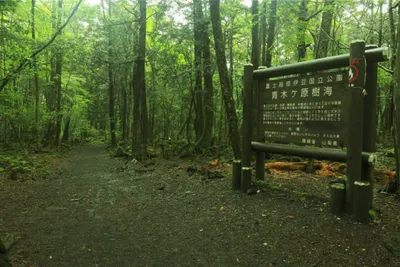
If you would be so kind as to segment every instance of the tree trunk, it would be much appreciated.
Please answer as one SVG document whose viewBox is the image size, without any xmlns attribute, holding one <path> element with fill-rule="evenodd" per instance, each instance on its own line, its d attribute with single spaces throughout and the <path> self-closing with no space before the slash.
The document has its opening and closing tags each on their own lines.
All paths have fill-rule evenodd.
<svg viewBox="0 0 400 267">
<path fill-rule="evenodd" d="M 267 1 L 265 0 L 262 3 L 262 7 L 260 19 L 260 32 L 261 52 L 261 64 L 262 66 L 266 66 L 266 48 L 267 30 L 267 26 L 266 22 L 267 16 Z"/>
<path fill-rule="evenodd" d="M 69 116 L 68 116 L 65 122 L 65 123 L 62 139 L 63 142 L 67 142 L 69 140 L 69 136 L 70 122 L 71 117 Z"/>
<path fill-rule="evenodd" d="M 49 118 L 47 127 L 46 140 L 46 144 L 53 144 L 55 140 L 55 119 L 54 114 L 56 110 L 57 90 L 56 62 L 57 48 L 53 46 L 50 53 L 50 81 L 49 85 L 47 89 L 46 99 L 47 111 L 53 113 Z M 57 5 L 56 0 L 52 0 L 52 15 L 51 22 L 53 35 L 56 31 L 57 23 Z"/>
<path fill-rule="evenodd" d="M 259 31 L 259 25 L 258 4 L 258 0 L 252 0 L 252 9 L 251 7 L 252 13 L 252 44 L 251 59 L 251 63 L 252 63 L 255 70 L 257 70 L 260 64 L 260 52 Z"/>
<path fill-rule="evenodd" d="M 390 84 L 389 88 L 388 97 L 387 96 L 382 116 L 382 122 L 383 132 L 388 132 L 391 130 L 393 119 L 393 104 L 394 106 L 393 99 L 394 83 L 393 80 Z M 389 16 L 390 34 L 392 46 L 392 52 L 394 56 L 397 51 L 397 47 L 398 45 L 397 43 L 395 26 L 394 17 L 393 10 L 394 12 L 393 4 L 393 0 L 389 0 Z M 392 70 L 394 70 L 396 65 L 395 61 L 395 57 L 392 57 L 390 66 Z"/>
<path fill-rule="evenodd" d="M 272 55 L 273 45 L 275 38 L 276 17 L 277 7 L 277 0 L 272 0 L 270 6 L 270 11 L 268 27 L 268 33 L 267 42 L 266 47 L 267 45 L 266 54 L 266 60 L 265 65 L 267 68 L 271 67 L 272 63 Z"/>
<path fill-rule="evenodd" d="M 210 11 L 213 30 L 214 39 L 216 55 L 216 59 L 218 68 L 222 94 L 224 101 L 225 110 L 228 123 L 230 141 L 232 146 L 233 152 L 235 159 L 241 159 L 241 153 L 240 144 L 241 144 L 238 125 L 238 120 L 235 108 L 233 97 L 233 91 L 229 76 L 227 67 L 227 63 L 225 53 L 225 47 L 223 39 L 220 15 L 220 1 L 213 0 L 209 0 L 210 6 Z"/>
<path fill-rule="evenodd" d="M 202 71 L 202 33 L 202 9 L 201 0 L 193 0 L 194 8 L 193 7 L 194 15 L 194 61 L 195 83 L 194 93 L 195 95 L 195 113 L 196 115 L 194 123 L 195 132 L 196 136 L 196 140 L 200 140 L 204 130 L 203 101 Z"/>
<path fill-rule="evenodd" d="M 139 39 L 138 43 L 137 56 L 135 60 L 134 87 L 133 93 L 134 101 L 134 106 L 133 117 L 134 123 L 132 131 L 133 136 L 132 139 L 132 155 L 137 159 L 141 160 L 147 156 L 147 128 L 148 126 L 146 98 L 145 77 L 145 57 L 146 51 L 145 47 L 146 41 L 146 1 L 139 1 L 140 7 L 140 17 L 139 22 L 140 26 L 139 31 Z"/>
<path fill-rule="evenodd" d="M 213 132 L 214 116 L 213 93 L 213 86 L 211 64 L 210 42 L 209 35 L 208 23 L 205 19 L 202 9 L 201 1 L 197 9 L 200 22 L 200 36 L 202 52 L 202 61 L 204 85 L 203 104 L 203 126 L 201 138 L 197 142 L 197 146 L 201 148 L 208 148 L 211 144 L 212 136 Z M 196 3 L 199 0 L 195 0 Z"/>
<path fill-rule="evenodd" d="M 108 41 L 108 51 L 107 49 L 108 57 L 108 108 L 110 128 L 111 146 L 113 148 L 117 147 L 116 130 L 115 116 L 114 112 L 115 108 L 114 83 L 114 66 L 113 62 L 114 58 L 113 44 L 112 39 L 113 38 L 112 33 L 111 17 L 112 15 L 112 2 L 108 0 L 108 15 L 109 19 L 107 20 L 105 13 L 105 8 L 104 3 L 102 0 L 103 8 L 103 15 Z"/>
<path fill-rule="evenodd" d="M 393 94 L 393 130 L 392 130 L 394 145 L 395 154 L 396 170 L 396 189 L 398 192 L 400 185 L 400 127 L 400 43 L 400 6 L 398 6 L 398 12 L 397 35 L 397 48 L 395 60 L 395 64 Z"/>
<path fill-rule="evenodd" d="M 333 13 L 334 4 L 334 0 L 325 0 L 324 5 L 324 10 L 322 17 L 321 26 L 319 35 L 318 42 L 316 49 L 315 58 L 320 58 L 327 57 L 329 46 L 330 35 L 332 23 Z"/>
<path fill-rule="evenodd" d="M 61 48 L 58 48 L 56 54 L 56 86 L 57 90 L 56 109 L 56 119 L 55 138 L 54 142 L 56 146 L 58 146 L 60 142 L 61 127 L 62 117 L 61 110 L 62 88 L 62 67 L 63 53 Z M 63 0 L 58 0 L 58 10 L 57 29 L 59 29 L 62 23 L 62 10 Z"/>
<path fill-rule="evenodd" d="M 152 93 L 151 97 L 149 101 L 150 106 L 149 109 L 150 114 L 149 129 L 149 137 L 151 142 L 153 142 L 155 137 L 155 127 L 156 107 L 156 74 L 157 76 L 156 69 L 156 63 L 153 61 L 150 62 L 151 70 L 151 87 Z"/>
<path fill-rule="evenodd" d="M 127 122 L 127 84 L 124 82 L 121 90 L 122 100 L 121 120 L 122 139 L 124 143 L 125 143 L 127 135 L 126 136 Z"/>
<path fill-rule="evenodd" d="M 306 42 L 305 41 L 305 35 L 307 27 L 308 22 L 307 19 L 308 11 L 307 6 L 308 0 L 301 0 L 301 2 L 299 8 L 298 18 L 297 41 L 297 48 L 298 60 L 299 62 L 304 60 L 306 56 L 307 46 Z"/>
<path fill-rule="evenodd" d="M 32 58 L 32 64 L 34 71 L 34 83 L 35 105 L 35 133 L 36 149 L 39 149 L 40 145 L 40 132 L 39 125 L 40 99 L 40 95 L 39 78 L 37 70 L 37 62 L 36 58 Z M 35 43 L 36 36 L 35 23 L 35 10 L 36 0 L 32 0 L 31 9 L 31 34 L 34 45 Z"/>
</svg>

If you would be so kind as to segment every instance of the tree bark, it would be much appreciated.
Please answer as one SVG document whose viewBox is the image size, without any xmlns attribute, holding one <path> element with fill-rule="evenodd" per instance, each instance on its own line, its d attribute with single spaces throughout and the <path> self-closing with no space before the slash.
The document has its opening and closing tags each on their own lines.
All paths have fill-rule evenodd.
<svg viewBox="0 0 400 267">
<path fill-rule="evenodd" d="M 62 117 L 61 110 L 62 88 L 62 67 L 63 53 L 61 48 L 58 48 L 56 52 L 56 86 L 57 92 L 56 107 L 56 119 L 55 138 L 54 142 L 56 146 L 58 146 L 60 142 L 61 127 Z M 57 28 L 60 28 L 62 21 L 62 16 L 63 0 L 58 0 L 58 11 Z"/>
<path fill-rule="evenodd" d="M 258 5 L 258 0 L 252 0 L 252 9 L 251 7 L 252 13 L 252 44 L 251 59 L 251 63 L 252 63 L 255 70 L 259 68 L 260 62 L 260 51 L 259 30 L 259 24 Z"/>
<path fill-rule="evenodd" d="M 194 15 L 193 13 L 194 21 L 194 61 L 195 83 L 194 93 L 195 97 L 195 115 L 196 113 L 194 124 L 195 132 L 196 136 L 196 140 L 200 140 L 204 130 L 203 105 L 203 97 L 202 74 L 202 37 L 201 39 L 202 31 L 202 17 L 201 19 L 202 9 L 201 0 L 193 0 L 194 8 L 193 7 Z"/>
<path fill-rule="evenodd" d="M 67 142 L 69 139 L 69 133 L 71 117 L 69 116 L 68 116 L 65 122 L 65 123 L 62 139 L 63 142 Z"/>
<path fill-rule="evenodd" d="M 140 17 L 139 22 L 140 26 L 139 31 L 139 38 L 138 43 L 137 56 L 135 60 L 134 87 L 133 93 L 134 101 L 134 106 L 133 117 L 134 123 L 132 131 L 133 136 L 132 139 L 132 155 L 137 159 L 141 160 L 147 156 L 147 130 L 148 124 L 146 99 L 145 74 L 146 34 L 146 0 L 139 1 L 140 9 Z"/>
<path fill-rule="evenodd" d="M 276 17 L 277 7 L 277 0 L 272 0 L 270 6 L 270 13 L 268 27 L 268 33 L 267 42 L 266 47 L 267 45 L 266 54 L 266 60 L 265 65 L 267 68 L 271 67 L 272 63 L 272 55 L 273 45 L 275 38 Z"/>
<path fill-rule="evenodd" d="M 315 58 L 322 58 L 327 56 L 329 47 L 330 34 L 332 25 L 333 11 L 334 0 L 325 0 L 324 5 L 324 10 L 322 17 L 321 26 L 319 35 L 318 42 L 316 49 Z"/>
<path fill-rule="evenodd" d="M 110 22 L 112 14 L 112 2 L 109 0 L 108 3 L 108 22 L 107 20 L 104 2 L 106 0 L 102 0 L 103 16 L 104 21 L 105 25 L 105 31 L 107 35 L 108 49 L 107 48 L 108 58 L 108 64 L 107 68 L 108 74 L 108 111 L 110 127 L 111 147 L 113 148 L 117 147 L 117 140 L 115 130 L 116 130 L 115 115 L 115 107 L 114 84 L 114 66 L 113 62 L 114 58 L 113 44 L 112 39 L 113 38 L 112 33 L 112 26 Z"/>
<path fill-rule="evenodd" d="M 396 167 L 396 190 L 399 191 L 400 183 L 400 6 L 397 7 L 398 11 L 397 36 L 397 48 L 395 60 L 394 84 L 393 89 L 393 127 L 392 131 L 394 144 L 395 157 Z"/>
<path fill-rule="evenodd" d="M 209 0 L 210 6 L 210 11 L 213 30 L 214 39 L 216 55 L 216 58 L 219 74 L 222 93 L 226 115 L 228 121 L 229 135 L 235 159 L 241 159 L 241 153 L 240 144 L 241 144 L 238 125 L 238 120 L 235 108 L 233 97 L 233 91 L 229 76 L 227 67 L 227 63 L 225 53 L 225 47 L 223 39 L 220 15 L 220 0 Z"/>
<path fill-rule="evenodd" d="M 266 22 L 267 16 L 267 1 L 265 0 L 262 3 L 262 8 L 260 18 L 260 32 L 261 52 L 261 64 L 262 66 L 266 66 L 266 50 L 267 30 L 267 26 Z"/>
<path fill-rule="evenodd" d="M 126 141 L 127 133 L 127 86 L 128 86 L 124 81 L 123 83 L 121 91 L 122 100 L 121 98 L 122 104 L 121 117 L 122 139 L 124 143 Z"/>
<path fill-rule="evenodd" d="M 308 12 L 307 5 L 309 0 L 301 0 L 299 8 L 298 19 L 297 42 L 297 46 L 298 60 L 299 62 L 304 60 L 306 56 L 307 46 L 306 42 L 305 41 L 305 34 L 307 27 L 308 22 L 307 20 Z"/>
<path fill-rule="evenodd" d="M 40 93 L 39 80 L 39 76 L 37 70 L 37 62 L 36 58 L 32 58 L 32 64 L 34 71 L 34 83 L 35 105 L 35 133 L 36 145 L 36 149 L 39 149 L 40 145 L 40 131 L 39 127 L 40 105 Z M 31 5 L 31 34 L 33 42 L 35 43 L 36 38 L 35 19 L 35 12 L 36 0 L 32 0 Z"/>
<path fill-rule="evenodd" d="M 47 145 L 54 144 L 55 138 L 55 124 L 56 126 L 54 114 L 56 112 L 57 90 L 56 62 L 57 48 L 53 46 L 50 53 L 50 81 L 49 86 L 47 90 L 46 103 L 47 107 L 47 111 L 51 114 L 48 121 L 46 139 Z M 52 0 L 52 13 L 51 20 L 53 34 L 56 30 L 57 24 L 57 4 L 56 0 Z"/>
<path fill-rule="evenodd" d="M 209 36 L 208 21 L 205 20 L 200 0 L 195 0 L 195 2 L 199 1 L 200 3 L 197 9 L 200 22 L 200 36 L 202 52 L 202 65 L 204 85 L 203 102 L 203 121 L 202 134 L 200 140 L 198 140 L 196 145 L 201 148 L 206 148 L 210 146 L 212 141 L 214 118 L 213 91 L 213 86 L 211 65 L 210 41 Z"/>
</svg>

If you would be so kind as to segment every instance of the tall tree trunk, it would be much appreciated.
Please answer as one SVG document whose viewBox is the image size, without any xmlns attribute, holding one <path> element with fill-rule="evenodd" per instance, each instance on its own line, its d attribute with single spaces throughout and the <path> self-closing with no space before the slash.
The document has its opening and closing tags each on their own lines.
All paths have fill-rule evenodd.
<svg viewBox="0 0 400 267">
<path fill-rule="evenodd" d="M 155 127 L 156 103 L 155 105 L 156 99 L 156 65 L 154 61 L 150 61 L 151 71 L 151 89 L 152 93 L 151 97 L 149 101 L 149 110 L 150 114 L 149 127 L 149 134 L 150 142 L 152 143 L 154 142 L 155 134 Z"/>
<path fill-rule="evenodd" d="M 62 139 L 63 142 L 67 142 L 69 139 L 69 133 L 71 118 L 70 114 L 66 119 L 65 122 L 63 134 Z"/>
<path fill-rule="evenodd" d="M 128 84 L 124 82 L 121 90 L 122 100 L 121 120 L 122 139 L 124 143 L 125 143 L 127 135 L 126 136 L 127 120 L 127 88 Z"/>
<path fill-rule="evenodd" d="M 102 0 L 103 11 L 103 15 L 108 41 L 108 51 L 107 49 L 108 57 L 108 108 L 110 128 L 111 147 L 115 148 L 117 145 L 116 131 L 115 114 L 115 106 L 114 85 L 114 65 L 113 63 L 114 59 L 114 55 L 112 37 L 113 39 L 112 32 L 111 18 L 112 16 L 112 3 L 110 0 L 107 2 L 108 6 L 108 22 L 105 12 L 105 6 Z"/>
<path fill-rule="evenodd" d="M 208 148 L 211 144 L 213 131 L 214 117 L 213 92 L 213 86 L 211 64 L 210 42 L 209 35 L 208 23 L 205 19 L 202 9 L 201 3 L 199 0 L 195 0 L 195 2 L 199 1 L 200 3 L 197 9 L 200 22 L 200 37 L 202 52 L 202 57 L 203 77 L 204 81 L 203 108 L 203 129 L 201 137 L 197 142 L 197 146 L 201 148 Z"/>
<path fill-rule="evenodd" d="M 384 1 L 380 1 L 379 6 L 379 21 L 378 38 L 378 47 L 380 47 L 382 46 L 383 34 L 383 23 L 384 25 L 383 18 L 383 5 Z"/>
<path fill-rule="evenodd" d="M 56 111 L 56 118 L 55 141 L 55 145 L 58 146 L 60 142 L 61 127 L 62 117 L 61 110 L 62 88 L 62 67 L 63 53 L 61 48 L 59 48 L 56 53 L 56 86 L 57 90 Z M 63 11 L 62 10 L 63 0 L 58 0 L 58 10 L 57 29 L 59 29 L 62 23 L 62 15 Z"/>
<path fill-rule="evenodd" d="M 268 33 L 266 48 L 267 46 L 266 53 L 266 60 L 265 65 L 267 68 L 271 67 L 272 63 L 272 56 L 273 44 L 275 40 L 276 17 L 277 7 L 277 0 L 271 0 L 270 7 L 270 13 L 268 21 Z"/>
<path fill-rule="evenodd" d="M 394 106 L 393 99 L 394 83 L 393 80 L 390 84 L 389 88 L 388 97 L 386 98 L 386 102 L 384 108 L 382 117 L 382 127 L 383 127 L 382 131 L 384 132 L 388 132 L 391 130 L 393 119 L 393 104 Z M 389 16 L 390 34 L 392 46 L 392 51 L 393 55 L 397 52 L 397 48 L 398 44 L 397 42 L 395 25 L 394 16 L 393 0 L 389 0 Z M 392 57 L 391 62 L 390 69 L 394 70 L 396 65 L 395 58 L 396 57 Z"/>
<path fill-rule="evenodd" d="M 56 61 L 57 50 L 56 46 L 52 46 L 50 54 L 50 81 L 49 85 L 47 89 L 46 100 L 47 111 L 51 113 L 51 115 L 49 118 L 47 127 L 46 142 L 48 144 L 53 144 L 55 140 L 55 123 L 56 119 L 54 115 L 56 111 L 57 89 Z M 52 29 L 53 35 L 56 31 L 57 27 L 57 4 L 56 0 L 52 0 L 52 15 L 51 19 Z"/>
<path fill-rule="evenodd" d="M 297 48 L 298 60 L 299 62 L 304 60 L 306 56 L 307 46 L 306 42 L 305 41 L 305 36 L 308 22 L 307 20 L 308 12 L 307 5 L 309 0 L 301 0 L 299 8 L 298 18 L 297 41 Z"/>
<path fill-rule="evenodd" d="M 32 64 L 34 71 L 34 84 L 35 106 L 35 133 L 36 149 L 39 149 L 40 145 L 40 132 L 39 125 L 40 99 L 40 95 L 39 78 L 37 70 L 37 62 L 36 58 L 32 58 Z M 35 45 L 36 36 L 35 21 L 35 10 L 36 0 L 32 0 L 31 5 L 31 33 L 32 39 Z"/>
<path fill-rule="evenodd" d="M 203 98 L 202 73 L 202 29 L 202 9 L 201 0 L 193 0 L 194 8 L 193 7 L 194 17 L 194 60 L 195 82 L 195 86 L 194 90 L 195 96 L 195 113 L 196 115 L 194 123 L 195 132 L 196 136 L 196 140 L 200 140 L 204 130 Z"/>
<path fill-rule="evenodd" d="M 333 12 L 334 4 L 334 0 L 325 0 L 324 5 L 324 10 L 322 17 L 321 26 L 319 35 L 318 42 L 316 49 L 315 58 L 320 58 L 327 57 L 329 46 L 330 35 L 332 24 Z"/>
<path fill-rule="evenodd" d="M 259 24 L 258 5 L 258 0 L 252 0 L 252 9 L 251 7 L 252 13 L 252 45 L 251 58 L 251 62 L 253 65 L 255 70 L 259 68 L 260 62 L 260 51 L 259 30 Z"/>
<path fill-rule="evenodd" d="M 139 33 L 139 37 L 137 51 L 137 56 L 135 60 L 134 87 L 133 91 L 134 103 L 133 120 L 134 122 L 132 132 L 132 155 L 138 159 L 142 159 L 147 156 L 147 128 L 148 126 L 147 119 L 146 91 L 145 84 L 145 58 L 146 50 L 145 46 L 146 42 L 146 1 L 144 0 L 138 2 L 140 6 Z"/>
<path fill-rule="evenodd" d="M 381 135 L 382 115 L 382 109 L 381 90 L 380 86 L 377 86 L 377 118 L 378 116 L 377 123 L 378 121 L 377 128 L 377 138 L 378 138 L 377 142 L 380 142 L 379 138 Z M 378 39 L 378 47 L 382 47 L 383 27 L 383 2 L 382 0 L 379 4 L 379 20 Z"/>
<path fill-rule="evenodd" d="M 400 187 L 400 6 L 397 7 L 398 11 L 397 34 L 397 44 L 395 62 L 394 80 L 393 93 L 393 127 L 392 131 L 394 144 L 395 155 L 396 169 L 396 190 L 398 191 Z"/>
<path fill-rule="evenodd" d="M 260 18 L 260 32 L 261 52 L 261 64 L 262 66 L 266 66 L 266 49 L 267 29 L 267 25 L 266 21 L 267 17 L 267 0 L 264 0 L 262 3 L 262 8 Z"/>
<path fill-rule="evenodd" d="M 241 144 L 239 131 L 238 124 L 238 120 L 235 108 L 233 97 L 233 91 L 228 72 L 227 67 L 227 63 L 225 53 L 225 47 L 223 39 L 220 15 L 220 1 L 214 0 L 209 0 L 210 6 L 210 11 L 213 30 L 214 39 L 216 55 L 216 59 L 218 68 L 222 94 L 224 101 L 224 105 L 228 122 L 229 134 L 230 140 L 232 147 L 234 156 L 237 160 L 241 158 L 241 153 L 240 144 Z"/>
</svg>

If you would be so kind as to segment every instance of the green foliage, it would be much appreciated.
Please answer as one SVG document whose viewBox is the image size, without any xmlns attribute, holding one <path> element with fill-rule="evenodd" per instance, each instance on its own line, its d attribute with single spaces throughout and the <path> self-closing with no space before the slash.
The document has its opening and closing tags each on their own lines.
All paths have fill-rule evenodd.
<svg viewBox="0 0 400 267">
<path fill-rule="evenodd" d="M 122 134 L 123 94 L 126 94 L 127 125 L 132 125 L 132 89 L 134 62 L 138 37 L 138 6 L 135 1 L 118 0 L 112 2 L 112 14 L 105 13 L 101 4 L 83 3 L 74 17 L 53 44 L 36 57 L 40 93 L 39 102 L 39 122 L 35 122 L 34 62 L 16 76 L 0 95 L 0 143 L 8 148 L 23 147 L 30 149 L 36 145 L 36 127 L 42 145 L 47 142 L 46 138 L 50 125 L 55 122 L 58 116 L 62 116 L 62 129 L 66 124 L 67 117 L 71 122 L 69 132 L 71 140 L 79 140 L 91 136 L 95 139 L 108 131 L 110 121 L 108 115 L 108 68 L 111 63 L 115 75 L 113 79 L 116 120 L 118 137 L 126 142 L 132 137 Z M 154 144 L 159 138 L 186 139 L 184 143 L 193 142 L 193 90 L 194 86 L 193 47 L 193 13 L 191 1 L 147 1 L 146 84 L 149 124 L 149 135 Z M 36 39 L 32 40 L 31 25 L 31 1 L 8 0 L 0 1 L 1 25 L 0 55 L 3 63 L 0 72 L 0 79 L 17 66 L 19 62 L 48 41 L 56 30 L 53 26 L 57 11 L 52 0 L 36 1 L 35 15 Z M 273 66 L 296 62 L 299 37 L 307 44 L 306 59 L 312 59 L 321 23 L 323 1 L 306 1 L 305 11 L 300 8 L 301 1 L 278 0 L 276 36 L 273 48 Z M 249 6 L 245 6 L 242 0 L 221 1 L 222 28 L 226 44 L 226 52 L 233 85 L 236 112 L 241 121 L 243 64 L 250 62 L 252 14 Z M 329 52 L 329 56 L 348 52 L 348 44 L 355 39 L 365 39 L 369 43 L 377 43 L 379 28 L 379 2 L 373 1 L 336 0 L 332 7 L 334 14 Z M 215 117 L 213 134 L 220 144 L 226 144 L 228 139 L 215 60 L 215 51 L 211 49 Z M 59 113 L 54 110 L 54 85 L 51 80 L 52 59 L 59 50 L 63 53 L 61 78 L 62 86 L 61 109 Z M 388 107 L 389 89 L 392 79 L 391 75 L 380 69 L 378 78 L 380 89 L 382 107 Z M 391 40 L 388 13 L 383 12 L 382 45 L 392 45 Z M 76 4 L 76 0 L 64 0 L 63 19 L 70 14 L 72 6 Z M 207 1 L 203 1 L 203 9 L 208 26 L 207 31 L 212 35 L 209 19 L 209 7 Z M 114 52 L 111 58 L 107 57 L 110 44 Z M 112 43 L 108 42 L 107 30 L 110 30 Z M 299 25 L 301 15 L 307 19 Z M 385 68 L 392 67 L 386 63 Z M 214 45 L 211 37 L 211 47 Z"/>
<path fill-rule="evenodd" d="M 369 216 L 372 221 L 375 221 L 377 219 L 377 215 L 375 211 L 373 210 L 369 210 Z"/>
</svg>

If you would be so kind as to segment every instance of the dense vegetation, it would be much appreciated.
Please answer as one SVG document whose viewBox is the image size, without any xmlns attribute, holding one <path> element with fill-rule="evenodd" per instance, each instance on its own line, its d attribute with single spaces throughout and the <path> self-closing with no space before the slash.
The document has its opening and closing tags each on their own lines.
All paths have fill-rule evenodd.
<svg viewBox="0 0 400 267">
<path fill-rule="evenodd" d="M 371 44 L 389 47 L 395 55 L 398 42 L 400 5 L 392 0 L 252 0 L 207 1 L 201 0 L 130 1 L 126 0 L 8 0 L 0 2 L 0 146 L 6 149 L 22 149 L 26 151 L 39 151 L 45 147 L 57 147 L 63 142 L 78 140 L 93 136 L 103 136 L 113 146 L 130 147 L 134 157 L 139 159 L 147 156 L 150 147 L 165 146 L 168 142 L 176 144 L 180 153 L 203 151 L 212 147 L 230 146 L 236 158 L 240 156 L 240 137 L 243 65 L 250 62 L 255 66 L 273 66 L 346 53 L 352 40 L 362 39 Z M 396 66 L 400 65 L 393 60 L 381 65 L 379 70 L 378 123 L 379 142 L 390 147 L 398 147 L 399 102 Z"/>
</svg>

